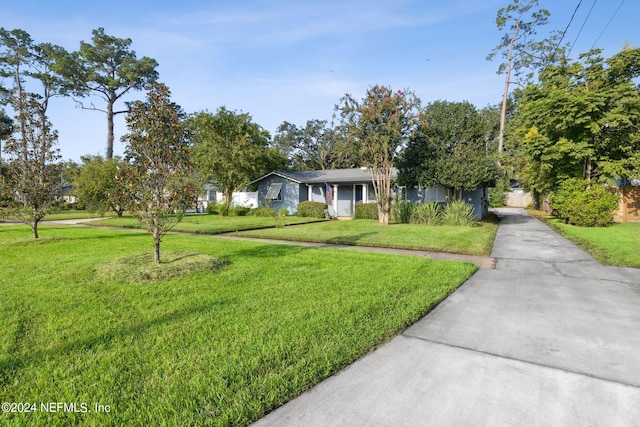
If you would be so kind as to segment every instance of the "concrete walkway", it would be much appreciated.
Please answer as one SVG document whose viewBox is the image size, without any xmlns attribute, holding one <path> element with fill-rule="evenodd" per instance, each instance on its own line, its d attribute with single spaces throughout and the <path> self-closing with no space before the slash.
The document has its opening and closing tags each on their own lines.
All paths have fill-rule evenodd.
<svg viewBox="0 0 640 427">
<path fill-rule="evenodd" d="M 640 270 L 602 266 L 584 252 L 520 209 L 498 211 L 502 219 L 492 255 L 496 260 L 496 269 L 481 269 L 436 309 L 386 345 L 255 423 L 259 426 L 509 426 L 534 425 L 557 426 L 640 426 Z"/>
</svg>

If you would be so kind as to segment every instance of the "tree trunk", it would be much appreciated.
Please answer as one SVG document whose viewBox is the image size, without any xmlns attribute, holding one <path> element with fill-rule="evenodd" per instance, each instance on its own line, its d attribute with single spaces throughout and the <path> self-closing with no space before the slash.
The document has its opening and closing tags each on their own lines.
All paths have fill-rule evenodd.
<svg viewBox="0 0 640 427">
<path fill-rule="evenodd" d="M 114 133 L 114 110 L 113 112 L 114 105 L 114 101 L 109 100 L 107 104 L 107 120 L 108 132 L 106 154 L 106 159 L 108 160 L 113 158 Z"/>
<path fill-rule="evenodd" d="M 511 68 L 510 63 L 508 63 L 506 74 L 506 78 L 504 88 L 501 110 L 498 143 L 498 153 L 502 153 L 504 144 L 504 135 L 506 123 L 506 112 L 510 81 L 509 83 Z"/>
<path fill-rule="evenodd" d="M 584 161 L 584 172 L 583 174 L 588 183 L 586 189 L 589 190 L 591 186 L 592 174 L 592 162 L 590 157 L 586 157 Z"/>
<path fill-rule="evenodd" d="M 534 209 L 539 210 L 541 209 L 541 196 L 539 192 L 535 190 L 533 190 L 532 196 L 534 205 Z"/>
<path fill-rule="evenodd" d="M 379 223 L 383 225 L 388 225 L 389 223 L 390 216 L 388 208 L 387 210 L 379 211 Z"/>
<path fill-rule="evenodd" d="M 225 188 L 223 193 L 224 197 L 223 202 L 224 208 L 222 214 L 222 216 L 228 216 L 231 203 L 233 195 L 234 188 Z"/>
<path fill-rule="evenodd" d="M 160 264 L 160 248 L 161 238 L 159 230 L 155 229 L 153 232 L 154 246 L 154 261 L 156 264 Z"/>
<path fill-rule="evenodd" d="M 519 22 L 516 26 L 514 34 L 510 41 L 505 73 L 505 82 L 501 110 L 498 144 L 498 153 L 502 153 L 504 145 L 504 135 L 506 124 L 506 113 L 509 90 L 510 83 L 510 75 L 512 70 L 513 50 L 513 44 L 519 32 Z M 497 164 L 501 164 L 500 159 Z"/>
<path fill-rule="evenodd" d="M 37 221 L 33 221 L 29 223 L 32 229 L 32 233 L 34 238 L 37 239 L 39 238 L 38 229 L 38 223 Z"/>
</svg>

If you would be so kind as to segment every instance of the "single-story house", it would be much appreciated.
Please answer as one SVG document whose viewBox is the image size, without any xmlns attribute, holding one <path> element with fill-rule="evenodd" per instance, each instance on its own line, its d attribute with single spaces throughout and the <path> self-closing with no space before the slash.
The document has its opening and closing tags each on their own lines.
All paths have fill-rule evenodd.
<svg viewBox="0 0 640 427">
<path fill-rule="evenodd" d="M 291 214 L 295 214 L 298 203 L 306 201 L 315 201 L 327 204 L 337 217 L 353 217 L 355 212 L 355 205 L 362 203 L 376 202 L 376 198 L 370 171 L 364 167 L 355 169 L 340 169 L 291 172 L 273 171 L 253 181 L 249 185 L 256 185 L 258 189 L 258 203 L 269 205 L 277 210 L 286 209 Z M 448 192 L 443 186 L 437 186 L 426 188 L 418 187 L 405 189 L 406 199 L 416 203 L 433 200 L 444 204 L 448 201 Z M 463 191 L 463 199 L 474 207 L 477 220 L 482 218 L 488 213 L 488 186 L 484 185 L 472 191 Z M 392 174 L 393 181 L 397 178 L 397 170 L 393 169 Z M 398 187 L 394 186 L 396 192 Z"/>
</svg>

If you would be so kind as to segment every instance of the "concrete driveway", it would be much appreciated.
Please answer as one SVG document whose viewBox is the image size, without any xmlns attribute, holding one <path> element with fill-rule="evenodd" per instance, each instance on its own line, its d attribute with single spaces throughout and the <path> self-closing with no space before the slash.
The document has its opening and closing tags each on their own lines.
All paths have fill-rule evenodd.
<svg viewBox="0 0 640 427">
<path fill-rule="evenodd" d="M 492 255 L 496 260 L 496 268 L 480 270 L 432 312 L 387 344 L 257 422 L 256 426 L 572 426 L 640 426 L 640 269 L 603 267 L 587 254 L 521 209 L 502 209 L 497 212 L 502 218 Z"/>
</svg>

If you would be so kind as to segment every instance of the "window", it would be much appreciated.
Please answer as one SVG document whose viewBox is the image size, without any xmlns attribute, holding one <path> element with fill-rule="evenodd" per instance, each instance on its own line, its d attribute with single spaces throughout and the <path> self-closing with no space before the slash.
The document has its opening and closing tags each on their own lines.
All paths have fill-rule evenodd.
<svg viewBox="0 0 640 427">
<path fill-rule="evenodd" d="M 267 193 L 265 197 L 265 199 L 275 201 L 282 201 L 282 183 L 272 183 L 269 187 Z"/>
</svg>

